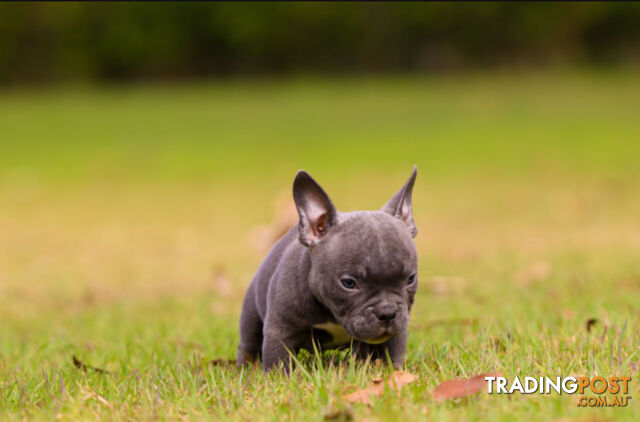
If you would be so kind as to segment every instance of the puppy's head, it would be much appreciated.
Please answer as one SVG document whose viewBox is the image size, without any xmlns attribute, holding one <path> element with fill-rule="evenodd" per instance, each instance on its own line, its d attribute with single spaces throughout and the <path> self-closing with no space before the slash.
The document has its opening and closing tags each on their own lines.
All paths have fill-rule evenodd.
<svg viewBox="0 0 640 422">
<path fill-rule="evenodd" d="M 339 213 L 324 190 L 304 171 L 298 172 L 293 185 L 294 199 L 299 216 L 299 238 L 301 243 L 309 248 L 311 257 L 310 286 L 317 299 L 330 310 L 336 319 L 353 338 L 373 344 L 382 343 L 407 329 L 409 314 L 417 287 L 417 254 L 413 238 L 418 233 L 413 219 L 411 198 L 417 172 L 415 168 L 405 184 L 380 211 L 363 211 Z"/>
</svg>

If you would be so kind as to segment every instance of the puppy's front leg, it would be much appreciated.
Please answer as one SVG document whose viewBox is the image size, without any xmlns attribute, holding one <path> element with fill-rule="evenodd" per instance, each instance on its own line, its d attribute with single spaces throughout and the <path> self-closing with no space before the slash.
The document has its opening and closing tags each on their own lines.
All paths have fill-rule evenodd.
<svg viewBox="0 0 640 422">
<path fill-rule="evenodd" d="M 360 343 L 354 346 L 354 351 L 357 357 L 365 360 L 368 356 L 372 362 L 376 359 L 381 359 L 385 362 L 388 354 L 395 369 L 399 369 L 403 366 L 408 337 L 408 332 L 406 331 L 394 337 L 393 337 L 386 342 L 381 344 L 374 344 Z"/>
<path fill-rule="evenodd" d="M 290 352 L 295 354 L 304 342 L 302 335 L 293 335 L 294 331 L 277 326 L 273 323 L 265 323 L 264 338 L 262 348 L 262 355 L 263 369 L 266 371 L 277 366 L 283 361 L 285 364 L 283 369 L 288 373 L 290 366 Z"/>
<path fill-rule="evenodd" d="M 385 343 L 377 347 L 382 347 L 388 351 L 391 361 L 395 369 L 401 369 L 404 364 L 406 350 L 408 338 L 408 332 L 405 330 L 403 333 L 397 336 L 390 339 Z"/>
</svg>

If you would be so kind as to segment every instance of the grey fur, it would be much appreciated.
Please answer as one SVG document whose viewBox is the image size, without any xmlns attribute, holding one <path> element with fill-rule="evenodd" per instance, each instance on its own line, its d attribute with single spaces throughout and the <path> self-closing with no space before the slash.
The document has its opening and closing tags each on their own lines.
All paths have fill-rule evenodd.
<svg viewBox="0 0 640 422">
<path fill-rule="evenodd" d="M 239 364 L 246 364 L 261 358 L 265 371 L 284 362 L 286 371 L 289 351 L 296 353 L 301 348 L 312 350 L 315 344 L 323 348 L 341 346 L 334 340 L 345 339 L 330 331 L 344 329 L 352 338 L 352 349 L 358 357 L 384 358 L 388 354 L 395 367 L 403 364 L 407 341 L 409 314 L 417 287 L 417 252 L 412 238 L 418 233 L 413 219 L 411 198 L 417 171 L 416 167 L 405 184 L 380 211 L 338 212 L 324 190 L 304 171 L 299 171 L 294 181 L 293 195 L 300 219 L 298 226 L 293 228 L 274 245 L 260 266 L 245 295 L 240 322 Z M 342 285 L 341 278 L 352 277 L 357 283 L 357 289 L 349 289 Z M 412 275 L 416 275 L 414 283 L 407 282 Z"/>
</svg>

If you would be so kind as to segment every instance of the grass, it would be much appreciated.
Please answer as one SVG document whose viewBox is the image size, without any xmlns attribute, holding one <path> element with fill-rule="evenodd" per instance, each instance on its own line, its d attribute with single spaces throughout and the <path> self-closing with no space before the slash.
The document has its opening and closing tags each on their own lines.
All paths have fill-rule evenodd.
<svg viewBox="0 0 640 422">
<path fill-rule="evenodd" d="M 318 420 L 349 417 L 359 420 L 514 420 L 634 420 L 638 411 L 637 367 L 640 360 L 640 271 L 639 123 L 640 79 L 632 72 L 561 72 L 534 74 L 466 75 L 442 77 L 241 82 L 187 85 L 4 91 L 0 100 L 0 419 L 124 419 L 171 418 L 251 420 Z M 237 324 L 243 292 L 265 252 L 256 246 L 252 232 L 276 218 L 296 170 L 306 168 L 329 192 L 340 210 L 378 208 L 404 182 L 415 162 L 419 168 L 415 202 L 420 260 L 420 286 L 412 318 L 406 368 L 420 376 L 397 397 L 389 392 L 369 406 L 344 404 L 341 395 L 368 384 L 386 368 L 352 363 L 341 355 L 319 362 L 309 355 L 291 377 L 210 365 L 209 360 L 234 357 L 238 339 Z M 496 370 L 512 376 L 632 375 L 630 408 L 619 409 L 577 408 L 577 396 L 479 396 L 436 404 L 430 394 L 441 381 Z M 72 356 L 110 372 L 80 371 L 72 362 Z M 589 334 L 584 326 L 589 318 L 599 319 Z"/>
</svg>

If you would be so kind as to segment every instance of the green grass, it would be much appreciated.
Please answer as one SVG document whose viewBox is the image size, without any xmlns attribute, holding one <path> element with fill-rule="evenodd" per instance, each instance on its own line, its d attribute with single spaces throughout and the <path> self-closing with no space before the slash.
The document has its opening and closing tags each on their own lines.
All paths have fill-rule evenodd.
<svg viewBox="0 0 640 422">
<path fill-rule="evenodd" d="M 124 419 L 171 418 L 254 420 L 321 420 L 334 414 L 359 420 L 549 420 L 636 419 L 640 397 L 637 368 L 640 361 L 640 194 L 640 122 L 640 79 L 633 72 L 565 72 L 536 74 L 462 75 L 448 77 L 237 82 L 174 86 L 145 86 L 6 91 L 0 94 L 0 419 Z M 296 171 L 304 167 L 324 186 L 340 210 L 379 208 L 406 179 L 414 162 L 420 168 L 414 202 L 419 234 L 420 286 L 412 318 L 406 368 L 420 376 L 397 397 L 390 391 L 370 406 L 343 403 L 342 395 L 368 384 L 387 369 L 326 357 L 321 364 L 307 355 L 291 377 L 210 365 L 209 360 L 234 357 L 238 339 L 237 324 L 243 292 L 265 252 L 255 246 L 254 229 L 277 218 Z M 632 375 L 632 399 L 627 409 L 577 408 L 577 396 L 479 396 L 437 404 L 430 396 L 438 382 L 495 370 L 512 376 Z M 72 364 L 73 355 L 110 373 L 83 372 Z M 600 320 L 589 334 L 584 327 L 588 318 Z"/>
</svg>

